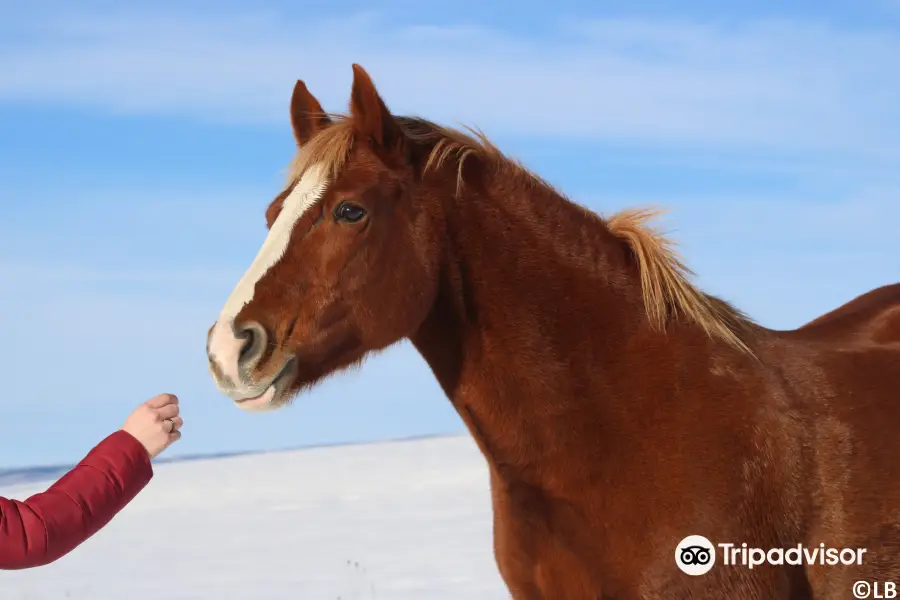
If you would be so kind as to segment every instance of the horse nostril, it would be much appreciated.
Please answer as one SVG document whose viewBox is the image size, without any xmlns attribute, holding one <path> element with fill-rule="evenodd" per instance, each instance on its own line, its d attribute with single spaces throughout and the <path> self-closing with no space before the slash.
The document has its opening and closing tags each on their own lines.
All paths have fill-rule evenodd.
<svg viewBox="0 0 900 600">
<path fill-rule="evenodd" d="M 246 329 L 237 335 L 238 339 L 243 337 L 244 341 L 239 354 L 239 362 L 244 362 L 246 356 L 253 347 L 254 337 L 253 329 Z"/>
<path fill-rule="evenodd" d="M 243 367 L 252 367 L 261 357 L 267 341 L 265 329 L 257 323 L 253 322 L 243 325 L 236 334 L 236 337 L 243 340 L 238 359 L 238 364 Z"/>
</svg>

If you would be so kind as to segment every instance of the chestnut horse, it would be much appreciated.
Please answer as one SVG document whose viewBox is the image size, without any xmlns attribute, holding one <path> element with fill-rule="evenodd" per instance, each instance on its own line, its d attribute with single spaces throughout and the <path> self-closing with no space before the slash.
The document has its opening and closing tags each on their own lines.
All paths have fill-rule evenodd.
<svg viewBox="0 0 900 600">
<path fill-rule="evenodd" d="M 349 114 L 328 114 L 299 80 L 289 107 L 297 149 L 286 187 L 266 209 L 269 235 L 208 333 L 209 365 L 218 388 L 244 410 L 283 408 L 299 391 L 407 337 L 421 353 L 482 452 L 489 467 L 494 519 L 494 551 L 499 571 L 515 600 L 678 599 L 846 599 L 857 579 L 882 586 L 900 577 L 900 284 L 879 289 L 795 331 L 772 331 L 696 287 L 666 238 L 650 226 L 648 211 L 626 211 L 605 219 L 572 202 L 484 139 L 420 119 L 392 115 L 364 70 L 355 64 Z M 704 536 L 714 557 L 683 546 L 690 535 Z M 757 551 L 769 552 L 770 563 L 752 564 Z"/>
</svg>

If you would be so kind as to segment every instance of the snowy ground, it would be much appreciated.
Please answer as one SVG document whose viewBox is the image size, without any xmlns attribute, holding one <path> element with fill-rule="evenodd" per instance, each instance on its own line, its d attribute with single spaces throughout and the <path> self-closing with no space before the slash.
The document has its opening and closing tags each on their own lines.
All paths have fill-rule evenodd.
<svg viewBox="0 0 900 600">
<path fill-rule="evenodd" d="M 485 462 L 468 436 L 364 445 L 334 447 L 160 464 L 149 487 L 107 527 L 67 557 L 47 567 L 25 571 L 0 573 L 0 597 L 4 600 L 171 600 L 194 599 L 229 600 L 359 600 L 508 599 L 492 556 L 490 500 Z M 0 494 L 21 499 L 48 486 L 45 482 L 0 486 Z"/>
</svg>

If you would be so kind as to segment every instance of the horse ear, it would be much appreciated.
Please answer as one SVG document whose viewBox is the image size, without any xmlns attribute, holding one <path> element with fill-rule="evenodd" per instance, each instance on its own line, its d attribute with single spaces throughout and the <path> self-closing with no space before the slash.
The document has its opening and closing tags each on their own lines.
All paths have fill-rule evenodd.
<svg viewBox="0 0 900 600">
<path fill-rule="evenodd" d="M 295 138 L 298 146 L 304 145 L 317 132 L 330 124 L 331 120 L 315 97 L 311 94 L 303 81 L 299 79 L 295 85 L 291 99 L 290 110 L 291 121 Z"/>
<path fill-rule="evenodd" d="M 362 67 L 357 64 L 352 64 L 354 76 L 351 95 L 350 109 L 355 130 L 360 134 L 366 136 L 377 145 L 385 149 L 397 149 L 403 138 L 402 132 L 398 124 L 379 95 L 370 77 Z"/>
</svg>

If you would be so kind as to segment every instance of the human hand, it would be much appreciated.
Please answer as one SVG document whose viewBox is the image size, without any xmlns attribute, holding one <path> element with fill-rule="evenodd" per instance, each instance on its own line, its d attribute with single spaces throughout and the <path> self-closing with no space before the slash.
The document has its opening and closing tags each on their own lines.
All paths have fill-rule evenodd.
<svg viewBox="0 0 900 600">
<path fill-rule="evenodd" d="M 123 425 L 122 429 L 137 439 L 145 447 L 151 459 L 155 459 L 158 455 L 181 437 L 180 429 L 184 421 L 179 415 L 178 398 L 171 394 L 160 394 L 139 406 L 128 418 Z"/>
</svg>

